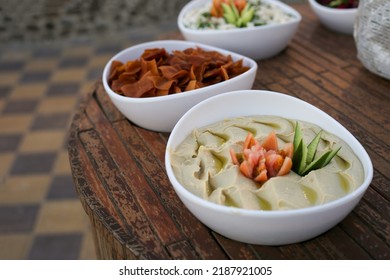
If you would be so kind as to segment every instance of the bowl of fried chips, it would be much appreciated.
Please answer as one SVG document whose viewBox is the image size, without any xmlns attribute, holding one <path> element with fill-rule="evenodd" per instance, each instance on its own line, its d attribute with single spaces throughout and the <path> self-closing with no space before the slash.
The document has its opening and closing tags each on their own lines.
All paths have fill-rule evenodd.
<svg viewBox="0 0 390 280">
<path fill-rule="evenodd" d="M 239 54 L 205 44 L 176 40 L 160 40 L 135 45 L 123 50 L 111 58 L 104 68 L 102 79 L 104 88 L 113 103 L 122 114 L 134 124 L 146 129 L 161 132 L 170 132 L 183 114 L 196 104 L 210 97 L 230 91 L 244 89 L 251 89 L 256 75 L 257 63 L 252 59 Z"/>
</svg>

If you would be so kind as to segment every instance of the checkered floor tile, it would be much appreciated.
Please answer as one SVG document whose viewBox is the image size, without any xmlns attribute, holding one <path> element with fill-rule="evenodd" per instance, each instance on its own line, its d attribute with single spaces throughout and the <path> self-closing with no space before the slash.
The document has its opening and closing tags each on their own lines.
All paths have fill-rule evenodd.
<svg viewBox="0 0 390 280">
<path fill-rule="evenodd" d="M 89 221 L 76 194 L 72 180 L 66 147 L 67 132 L 82 92 L 88 91 L 94 82 L 100 78 L 104 66 L 111 56 L 123 48 L 145 41 L 159 39 L 159 34 L 177 28 L 173 24 L 150 28 L 142 27 L 108 39 L 77 41 L 73 42 L 49 43 L 30 45 L 0 45 L 0 259 L 96 259 Z"/>
</svg>

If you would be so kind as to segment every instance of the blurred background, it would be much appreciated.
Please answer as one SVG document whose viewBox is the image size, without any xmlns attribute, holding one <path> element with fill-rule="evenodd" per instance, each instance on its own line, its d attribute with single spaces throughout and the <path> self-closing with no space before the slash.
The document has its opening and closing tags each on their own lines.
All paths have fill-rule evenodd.
<svg viewBox="0 0 390 280">
<path fill-rule="evenodd" d="M 93 84 L 100 78 L 104 66 L 113 55 L 122 49 L 141 42 L 174 37 L 178 34 L 176 19 L 180 10 L 189 0 L 67 0 L 26 0 L 12 1 L 0 0 L 0 259 L 96 259 L 89 221 L 75 192 L 67 154 L 67 141 L 68 129 L 82 93 L 90 90 Z M 305 2 L 307 0 L 284 0 L 288 4 Z"/>
<path fill-rule="evenodd" d="M 38 42 L 69 39 L 79 37 L 90 37 L 98 36 L 109 33 L 113 36 L 116 36 L 112 32 L 116 33 L 125 31 L 135 26 L 156 25 L 167 22 L 172 23 L 176 23 L 176 18 L 180 10 L 189 0 L 76 0 L 22 0 L 16 1 L 0 0 L 0 42 Z M 290 4 L 304 2 L 307 0 L 283 0 L 281 1 Z"/>
</svg>

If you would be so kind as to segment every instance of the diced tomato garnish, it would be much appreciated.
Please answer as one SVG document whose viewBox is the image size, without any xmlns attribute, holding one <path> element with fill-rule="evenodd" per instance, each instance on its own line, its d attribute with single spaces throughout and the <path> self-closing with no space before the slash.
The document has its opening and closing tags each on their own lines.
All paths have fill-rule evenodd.
<svg viewBox="0 0 390 280">
<path fill-rule="evenodd" d="M 283 151 L 284 155 L 284 156 L 292 158 L 294 147 L 293 148 L 293 143 L 286 143 L 282 151 Z"/>
<path fill-rule="evenodd" d="M 267 171 L 266 169 L 262 170 L 254 179 L 256 181 L 262 183 L 266 182 L 268 180 Z"/>
<path fill-rule="evenodd" d="M 249 132 L 243 144 L 242 158 L 238 159 L 236 152 L 232 149 L 230 150 L 230 154 L 233 164 L 238 165 L 240 170 L 243 175 L 256 181 L 257 182 L 262 183 L 266 182 L 270 177 L 281 176 L 288 174 L 292 168 L 293 143 L 286 143 L 282 150 L 278 149 L 277 137 L 273 130 L 260 144 L 256 138 Z"/>
<path fill-rule="evenodd" d="M 252 178 L 253 170 L 253 165 L 249 162 L 246 160 L 244 160 L 240 165 L 240 170 L 243 174 L 244 175 L 247 177 Z"/>
<path fill-rule="evenodd" d="M 277 176 L 281 176 L 285 175 L 289 173 L 292 167 L 292 160 L 289 156 L 285 157 L 282 165 L 280 169 L 277 174 Z"/>
<path fill-rule="evenodd" d="M 233 164 L 238 165 L 239 165 L 239 162 L 236 154 L 234 150 L 235 149 L 230 149 L 230 155 L 232 159 Z"/>
<path fill-rule="evenodd" d="M 274 131 L 272 131 L 263 141 L 261 145 L 264 149 L 268 151 L 270 150 L 274 150 L 274 151 L 278 150 L 278 146 L 277 139 L 276 135 Z"/>
</svg>

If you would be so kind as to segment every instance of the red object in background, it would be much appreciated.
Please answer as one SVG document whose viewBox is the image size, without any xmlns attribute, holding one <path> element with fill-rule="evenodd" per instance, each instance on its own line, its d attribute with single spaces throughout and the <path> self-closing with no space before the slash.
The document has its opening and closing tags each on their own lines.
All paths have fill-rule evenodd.
<svg viewBox="0 0 390 280">
<path fill-rule="evenodd" d="M 350 8 L 357 8 L 359 3 L 359 0 L 315 0 L 320 4 L 329 7 L 341 9 Z"/>
</svg>

